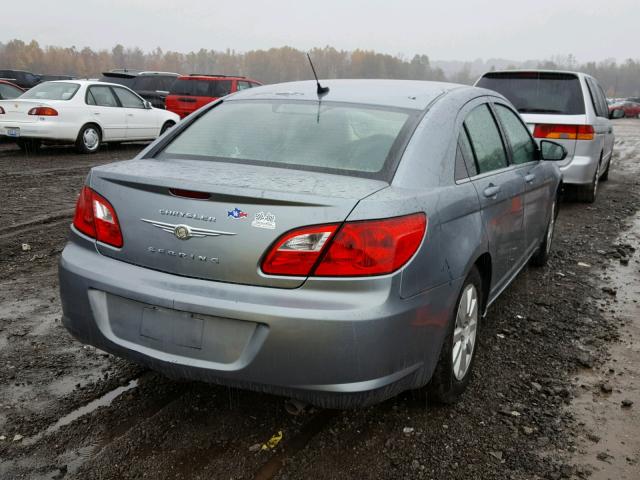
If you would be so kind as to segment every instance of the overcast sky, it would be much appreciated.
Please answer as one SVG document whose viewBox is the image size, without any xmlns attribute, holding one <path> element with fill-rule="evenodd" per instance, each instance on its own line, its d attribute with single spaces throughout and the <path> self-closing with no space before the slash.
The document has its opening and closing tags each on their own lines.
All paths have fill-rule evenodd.
<svg viewBox="0 0 640 480">
<path fill-rule="evenodd" d="M 18 38 L 27 41 L 35 38 L 41 45 L 111 48 L 117 43 L 149 50 L 156 48 L 185 52 L 202 48 L 220 50 L 228 48 L 243 51 L 287 45 L 302 49 L 328 45 L 347 50 L 361 48 L 410 57 L 416 53 L 425 53 L 435 60 L 470 60 L 478 58 L 505 58 L 513 60 L 546 59 L 554 55 L 574 54 L 579 61 L 600 60 L 611 57 L 621 60 L 640 57 L 640 0 L 312 0 L 242 0 L 238 1 L 182 0 L 34 0 L 23 1 L 2 0 L 0 19 L 0 41 Z"/>
</svg>

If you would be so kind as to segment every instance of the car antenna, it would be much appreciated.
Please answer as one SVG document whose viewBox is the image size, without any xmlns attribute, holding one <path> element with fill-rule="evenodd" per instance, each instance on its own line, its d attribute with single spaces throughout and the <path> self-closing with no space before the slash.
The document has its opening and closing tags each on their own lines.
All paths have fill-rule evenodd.
<svg viewBox="0 0 640 480">
<path fill-rule="evenodd" d="M 319 98 L 320 98 L 325 95 L 330 91 L 329 87 L 323 87 L 320 83 L 313 64 L 311 59 L 309 53 L 307 53 L 307 57 L 309 61 L 311 67 L 317 84 L 317 94 Z"/>
</svg>

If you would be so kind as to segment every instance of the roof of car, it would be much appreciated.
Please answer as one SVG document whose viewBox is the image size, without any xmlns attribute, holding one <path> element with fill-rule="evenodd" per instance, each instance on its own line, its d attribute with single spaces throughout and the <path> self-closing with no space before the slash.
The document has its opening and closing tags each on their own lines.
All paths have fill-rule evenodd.
<svg viewBox="0 0 640 480">
<path fill-rule="evenodd" d="M 23 88 L 8 80 L 7 80 L 0 78 L 0 83 L 9 85 L 16 88 L 20 90 L 25 90 Z"/>
<path fill-rule="evenodd" d="M 482 76 L 490 74 L 520 73 L 535 73 L 556 74 L 560 74 L 583 75 L 581 76 L 587 75 L 583 72 L 565 70 L 539 69 L 508 69 L 504 70 L 500 70 L 485 72 Z"/>
<path fill-rule="evenodd" d="M 322 96 L 322 101 L 335 102 L 356 103 L 401 108 L 407 108 L 423 110 L 434 100 L 445 93 L 454 90 L 475 88 L 468 86 L 450 83 L 426 81 L 361 79 L 320 80 L 322 87 L 329 87 L 329 92 Z M 265 99 L 318 100 L 316 81 L 297 81 L 263 86 L 244 90 L 233 95 L 229 100 L 252 99 Z"/>
</svg>

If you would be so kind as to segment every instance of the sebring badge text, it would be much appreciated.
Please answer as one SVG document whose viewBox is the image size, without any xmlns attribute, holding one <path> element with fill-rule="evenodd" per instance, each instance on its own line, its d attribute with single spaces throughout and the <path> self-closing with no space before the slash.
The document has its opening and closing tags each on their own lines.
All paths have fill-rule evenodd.
<svg viewBox="0 0 640 480">
<path fill-rule="evenodd" d="M 199 220 L 209 222 L 216 222 L 216 217 L 197 214 L 189 212 L 185 212 L 173 210 L 165 209 L 159 209 L 159 213 L 162 215 L 183 218 Z"/>
<path fill-rule="evenodd" d="M 163 254 L 176 257 L 197 261 L 208 262 L 219 264 L 220 262 L 219 257 L 214 257 L 199 255 L 161 248 L 157 248 L 152 246 L 147 247 L 148 252 L 153 253 Z"/>
</svg>

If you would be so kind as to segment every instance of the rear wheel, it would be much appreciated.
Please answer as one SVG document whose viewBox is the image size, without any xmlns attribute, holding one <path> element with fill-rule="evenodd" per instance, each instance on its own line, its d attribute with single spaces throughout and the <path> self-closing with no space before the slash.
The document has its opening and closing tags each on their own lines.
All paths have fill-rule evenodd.
<svg viewBox="0 0 640 480">
<path fill-rule="evenodd" d="M 99 127 L 94 124 L 89 124 L 82 127 L 76 140 L 76 150 L 80 153 L 94 153 L 98 151 L 101 143 L 101 133 Z"/>
<path fill-rule="evenodd" d="M 442 348 L 439 361 L 428 388 L 429 397 L 441 403 L 454 403 L 466 389 L 472 377 L 472 370 L 476 354 L 479 327 L 482 309 L 483 289 L 482 280 L 477 268 L 473 267 L 463 284 L 462 289 L 453 312 L 453 317 L 450 322 L 449 329 Z"/>
<path fill-rule="evenodd" d="M 557 216 L 557 199 L 555 199 L 552 204 L 551 209 L 551 213 L 547 229 L 536 254 L 531 259 L 531 264 L 538 267 L 542 267 L 546 265 L 550 254 L 553 236 L 555 228 L 555 223 Z"/>
<path fill-rule="evenodd" d="M 577 200 L 588 203 L 594 203 L 596 199 L 599 181 L 600 173 L 600 169 L 601 165 L 598 163 L 594 177 L 591 183 L 586 186 L 582 187 L 578 187 L 576 194 Z"/>
</svg>

